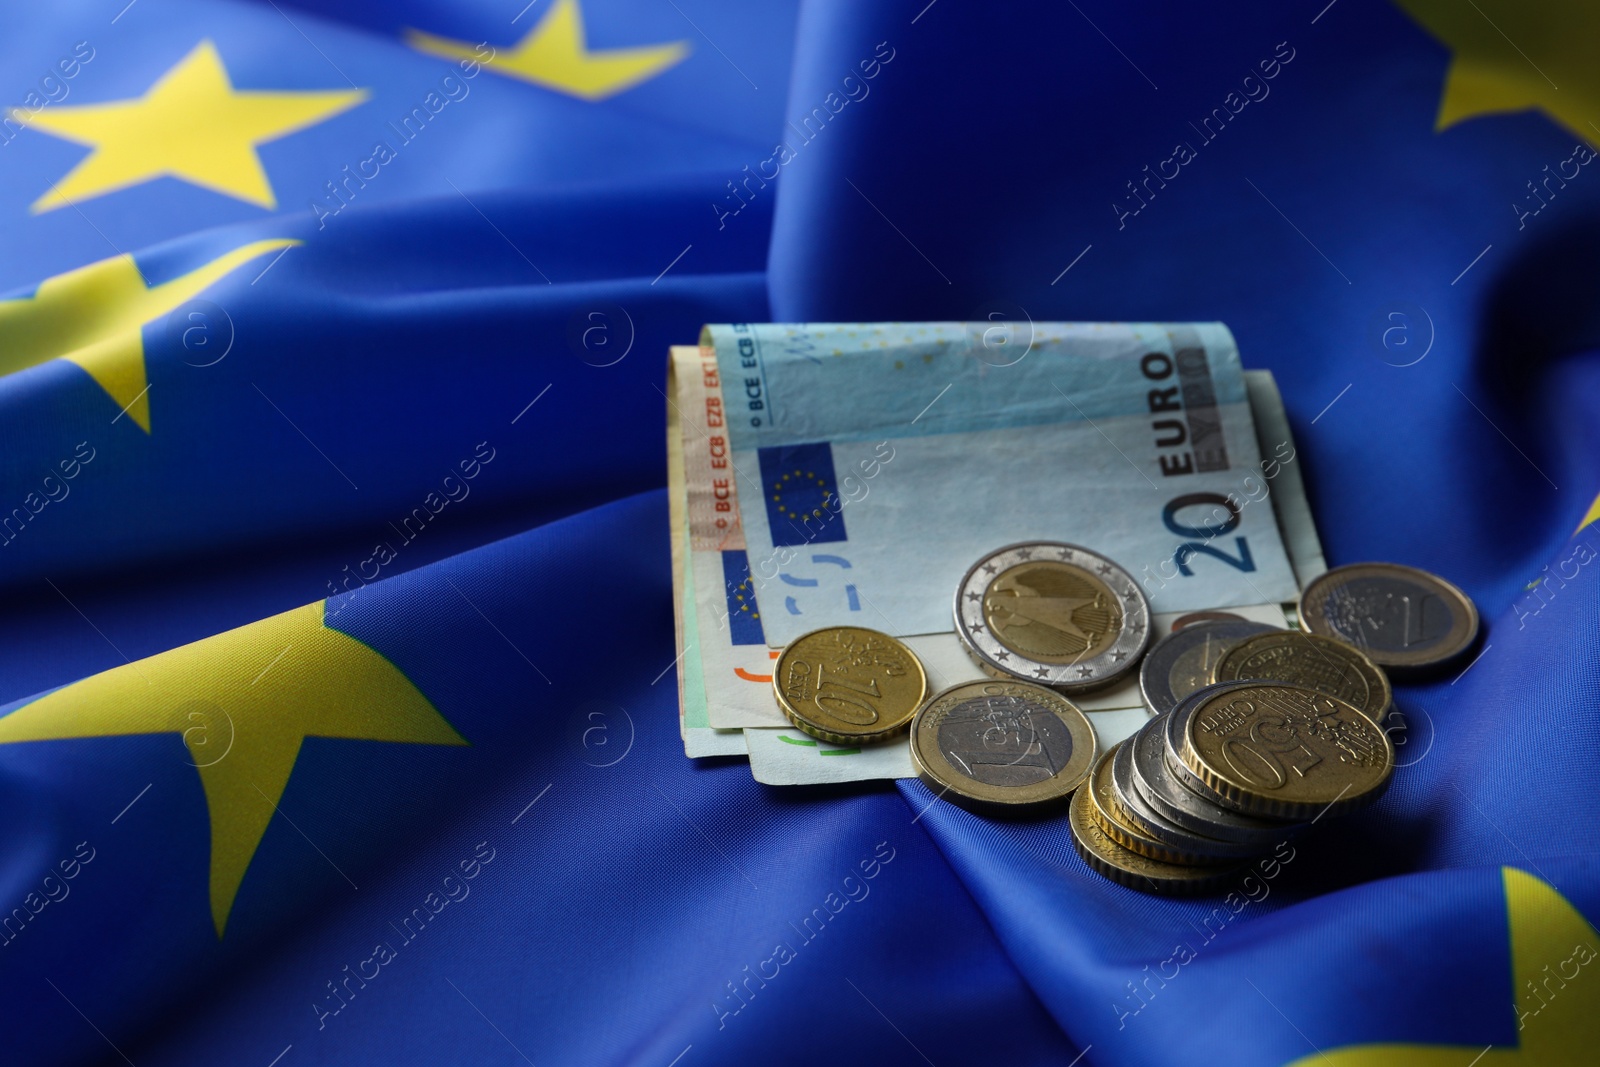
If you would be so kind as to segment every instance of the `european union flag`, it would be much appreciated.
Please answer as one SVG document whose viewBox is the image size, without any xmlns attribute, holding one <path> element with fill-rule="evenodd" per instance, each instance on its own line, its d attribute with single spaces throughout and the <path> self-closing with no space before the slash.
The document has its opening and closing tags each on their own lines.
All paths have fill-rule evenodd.
<svg viewBox="0 0 1600 1067">
<path fill-rule="evenodd" d="M 774 545 L 779 547 L 847 541 L 843 510 L 843 498 L 839 495 L 830 442 L 821 442 L 761 448 L 758 453 L 762 492 Z"/>
<path fill-rule="evenodd" d="M 734 645 L 764 644 L 765 640 L 747 553 L 743 550 L 725 550 L 721 553 L 727 602 L 728 621 Z"/>
<path fill-rule="evenodd" d="M 0 13 L 0 218 L 0 957 L 6 1064 L 575 1064 L 1227 1064 L 1590 1063 L 1600 1042 L 1600 804 L 1593 786 L 1600 499 L 1600 178 L 1595 175 L 1600 9 L 1570 0 L 1249 0 L 1233 5 L 1032 4 L 1006 11 L 948 0 L 517 0 L 166 0 L 61 0 Z M 686 761 L 678 729 L 659 355 L 709 322 L 989 320 L 1222 320 L 1282 388 L 1329 560 L 1391 559 L 1443 573 L 1472 593 L 1489 627 L 1481 655 L 1450 678 L 1398 685 L 1400 769 L 1379 805 L 1290 841 L 1211 898 L 1165 900 L 1108 883 L 1078 860 L 1063 822 L 980 819 L 913 780 L 791 791 L 757 785 L 738 761 Z M 814 444 L 759 463 L 777 544 L 845 540 L 830 452 Z"/>
</svg>

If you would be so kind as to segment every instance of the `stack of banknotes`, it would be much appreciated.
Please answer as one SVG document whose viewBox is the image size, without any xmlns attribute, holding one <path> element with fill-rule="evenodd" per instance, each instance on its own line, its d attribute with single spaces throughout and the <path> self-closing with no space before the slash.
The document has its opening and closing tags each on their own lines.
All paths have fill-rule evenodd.
<svg viewBox="0 0 1600 1067">
<path fill-rule="evenodd" d="M 696 345 L 672 348 L 668 376 L 668 444 L 681 732 L 688 757 L 748 757 L 755 779 L 774 786 L 916 776 L 906 739 L 855 748 L 819 740 L 793 729 L 773 698 L 772 664 L 787 641 L 823 626 L 859 625 L 903 639 L 927 669 L 929 692 L 985 676 L 955 635 L 951 600 L 972 562 L 1004 544 L 1039 540 L 1091 546 L 1135 576 L 1150 603 L 1156 639 L 1196 612 L 1218 612 L 1284 627 L 1303 586 L 1326 570 L 1284 407 L 1270 372 L 1243 370 L 1236 342 L 1222 323 L 983 323 L 711 324 Z M 1136 677 L 1072 701 L 1088 713 L 1102 750 L 1137 731 L 1148 717 Z"/>
</svg>

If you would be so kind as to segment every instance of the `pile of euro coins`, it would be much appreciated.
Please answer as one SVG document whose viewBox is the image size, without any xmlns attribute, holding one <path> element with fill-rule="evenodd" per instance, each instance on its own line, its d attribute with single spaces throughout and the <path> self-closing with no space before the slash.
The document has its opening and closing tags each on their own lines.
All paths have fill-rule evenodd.
<svg viewBox="0 0 1600 1067">
<path fill-rule="evenodd" d="M 917 775 L 939 796 L 980 813 L 1004 815 L 1065 807 L 1076 849 L 1091 868 L 1124 886 L 1164 893 L 1202 893 L 1223 885 L 1241 866 L 1306 825 L 1365 806 L 1383 795 L 1395 768 L 1395 750 L 1384 724 L 1393 709 L 1390 678 L 1422 678 L 1459 664 L 1476 643 L 1481 623 L 1471 599 L 1445 579 L 1398 564 L 1366 563 L 1334 568 L 1308 584 L 1295 608 L 1299 631 L 1253 622 L 1223 610 L 1191 613 L 1153 645 L 1150 607 L 1134 578 L 1113 560 L 1085 547 L 1053 542 L 1030 542 L 997 549 L 977 561 L 958 584 L 954 604 L 955 633 L 989 680 L 962 683 L 929 696 L 926 670 L 910 648 L 891 636 L 861 627 L 830 627 L 798 637 L 779 654 L 772 681 L 778 704 L 794 726 L 822 740 L 857 745 L 886 741 L 907 731 Z M 1131 737 L 1101 752 L 1088 717 L 1070 698 L 1134 678 L 1151 718 Z"/>
</svg>

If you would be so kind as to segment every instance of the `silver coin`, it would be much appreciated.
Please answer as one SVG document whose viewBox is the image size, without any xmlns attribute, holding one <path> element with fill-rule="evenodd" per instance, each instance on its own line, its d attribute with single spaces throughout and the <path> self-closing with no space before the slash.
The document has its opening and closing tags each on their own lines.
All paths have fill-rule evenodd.
<svg viewBox="0 0 1600 1067">
<path fill-rule="evenodd" d="M 1259 853 L 1261 845 L 1224 840 L 1188 829 L 1169 820 L 1151 806 L 1139 792 L 1135 782 L 1134 753 L 1135 737 L 1117 746 L 1112 763 L 1112 781 L 1116 799 L 1129 821 L 1150 837 L 1173 849 L 1183 859 L 1211 861 L 1249 857 Z"/>
<path fill-rule="evenodd" d="M 1156 643 L 1142 660 L 1139 673 L 1140 690 L 1147 707 L 1155 716 L 1171 711 L 1183 697 L 1210 683 L 1213 669 L 1221 656 L 1246 638 L 1279 629 L 1268 624 L 1240 620 L 1199 622 L 1173 632 Z"/>
<path fill-rule="evenodd" d="M 983 671 L 997 678 L 1017 678 L 1070 693 L 1085 691 L 1111 684 L 1135 669 L 1149 641 L 1151 625 L 1149 605 L 1131 574 L 1107 558 L 1084 547 L 1055 542 L 1030 542 L 1004 547 L 977 561 L 956 588 L 954 607 L 955 632 Z"/>
<path fill-rule="evenodd" d="M 1165 720 L 1155 720 L 1145 726 L 1130 741 L 1134 788 L 1149 805 L 1171 822 L 1199 834 L 1260 849 L 1272 846 L 1293 832 L 1293 826 L 1240 814 L 1215 804 L 1182 785 L 1167 766 L 1164 756 L 1166 741 L 1164 736 Z"/>
</svg>

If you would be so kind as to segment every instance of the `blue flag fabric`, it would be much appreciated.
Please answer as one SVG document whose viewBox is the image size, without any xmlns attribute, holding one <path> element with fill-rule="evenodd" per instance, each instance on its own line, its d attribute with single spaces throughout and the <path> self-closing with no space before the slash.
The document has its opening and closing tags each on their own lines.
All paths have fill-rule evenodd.
<svg viewBox="0 0 1600 1067">
<path fill-rule="evenodd" d="M 1587 1063 L 1600 1036 L 1600 852 L 1593 790 L 1599 382 L 1593 302 L 1600 181 L 1591 175 L 1600 96 L 1586 52 L 1597 15 L 1572 2 L 1376 0 L 1194 7 L 925 3 L 572 0 L 305 4 L 78 1 L 8 11 L 0 43 L 13 76 L 0 126 L 0 420 L 0 817 L 0 997 L 10 1009 L 4 1063 L 813 1063 Z M 1474 595 L 1489 629 L 1480 657 L 1454 676 L 1395 688 L 1406 717 L 1394 787 L 1376 807 L 1287 843 L 1214 898 L 1163 900 L 1109 884 L 1076 858 L 1063 819 L 1000 823 L 948 806 L 917 782 L 774 791 L 734 761 L 686 761 L 676 732 L 661 356 L 708 321 L 990 319 L 1222 321 L 1283 389 L 1330 560 L 1390 559 L 1444 573 Z"/>
</svg>

